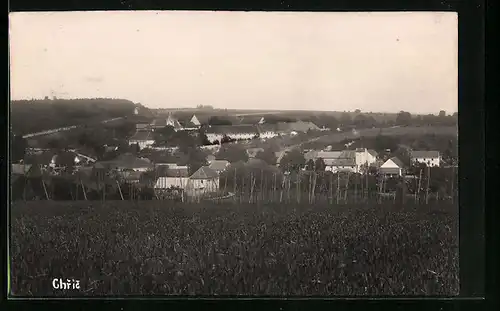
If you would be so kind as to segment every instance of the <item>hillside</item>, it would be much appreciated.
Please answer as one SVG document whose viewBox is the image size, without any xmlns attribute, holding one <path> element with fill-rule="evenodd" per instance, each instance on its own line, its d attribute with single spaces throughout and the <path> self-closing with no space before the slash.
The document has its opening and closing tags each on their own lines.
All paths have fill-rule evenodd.
<svg viewBox="0 0 500 311">
<path fill-rule="evenodd" d="M 136 105 L 131 101 L 123 99 L 56 99 L 52 100 L 48 99 L 42 100 L 20 100 L 11 102 L 11 112 L 10 116 L 12 131 L 17 135 L 22 135 L 66 126 L 86 124 L 97 122 L 113 118 L 129 116 L 133 115 Z"/>
</svg>

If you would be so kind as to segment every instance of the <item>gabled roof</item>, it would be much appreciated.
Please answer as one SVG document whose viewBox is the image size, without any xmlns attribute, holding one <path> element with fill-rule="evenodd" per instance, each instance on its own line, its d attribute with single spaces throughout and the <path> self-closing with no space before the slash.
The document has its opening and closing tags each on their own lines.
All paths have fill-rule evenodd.
<svg viewBox="0 0 500 311">
<path fill-rule="evenodd" d="M 339 158 L 342 153 L 342 151 L 320 151 L 316 153 L 316 158 L 329 159 L 334 159 Z"/>
<path fill-rule="evenodd" d="M 226 160 L 213 160 L 208 167 L 216 171 L 222 171 L 226 169 L 229 165 L 230 163 Z"/>
<path fill-rule="evenodd" d="M 201 125 L 201 124 L 199 120 L 196 116 L 196 115 L 193 114 L 192 118 L 190 119 L 190 123 L 191 123 L 197 126 Z"/>
<path fill-rule="evenodd" d="M 189 177 L 188 167 L 177 167 L 173 168 L 167 167 L 161 167 L 158 169 L 157 176 L 160 177 L 185 177 L 185 178 Z"/>
<path fill-rule="evenodd" d="M 439 151 L 412 151 L 410 155 L 412 159 L 413 158 L 438 158 L 439 156 Z"/>
<path fill-rule="evenodd" d="M 142 158 L 138 158 L 130 153 L 126 153 L 121 155 L 115 159 L 110 161 L 105 161 L 97 162 L 94 166 L 95 168 L 102 167 L 104 168 L 109 166 L 129 169 L 144 168 L 151 168 L 154 166 L 149 159 Z"/>
<path fill-rule="evenodd" d="M 190 176 L 190 179 L 211 179 L 216 178 L 219 176 L 217 172 L 207 166 L 202 166 L 194 173 Z"/>
<path fill-rule="evenodd" d="M 393 157 L 389 159 L 385 162 L 391 161 L 397 165 L 398 167 L 403 168 L 405 166 L 402 161 L 398 158 L 397 157 Z"/>
<path fill-rule="evenodd" d="M 378 155 L 378 154 L 375 150 L 371 149 L 366 150 L 368 151 L 368 153 L 374 157 L 377 157 Z"/>
<path fill-rule="evenodd" d="M 153 133 L 148 131 L 136 131 L 136 132 L 133 136 L 129 138 L 129 141 L 139 141 L 154 140 L 153 135 Z"/>
<path fill-rule="evenodd" d="M 225 134 L 230 136 L 232 134 L 254 134 L 252 133 L 258 134 L 258 130 L 256 126 L 254 125 L 215 125 L 208 128 L 207 127 L 206 133 L 215 134 Z"/>
</svg>

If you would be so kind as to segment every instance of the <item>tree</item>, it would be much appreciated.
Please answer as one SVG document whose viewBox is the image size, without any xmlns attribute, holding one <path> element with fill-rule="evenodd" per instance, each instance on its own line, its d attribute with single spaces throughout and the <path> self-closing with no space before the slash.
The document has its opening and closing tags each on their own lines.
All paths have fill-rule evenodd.
<svg viewBox="0 0 500 311">
<path fill-rule="evenodd" d="M 410 124 L 412 120 L 412 116 L 409 112 L 401 111 L 397 114 L 396 120 L 396 124 L 399 125 L 408 125 Z"/>
<path fill-rule="evenodd" d="M 447 117 L 446 116 L 446 111 L 442 110 L 440 111 L 438 116 L 441 118 Z"/>
<path fill-rule="evenodd" d="M 360 114 L 361 112 L 361 110 L 360 109 L 356 109 L 355 112 L 356 114 Z"/>
<path fill-rule="evenodd" d="M 205 166 L 208 164 L 206 160 L 206 155 L 202 150 L 197 147 L 189 147 L 186 153 L 187 155 L 187 162 L 189 170 L 189 174 L 191 175 L 199 169 L 200 167 Z"/>
<path fill-rule="evenodd" d="M 176 132 L 173 126 L 168 125 L 156 131 L 155 132 L 159 134 L 165 140 L 167 140 L 176 133 Z"/>
<path fill-rule="evenodd" d="M 317 158 L 315 162 L 315 170 L 318 171 L 325 171 L 326 167 L 325 160 L 324 162 L 323 158 Z"/>
<path fill-rule="evenodd" d="M 27 146 L 28 148 L 27 141 L 21 136 L 15 135 L 11 132 L 10 136 L 11 142 L 11 154 L 10 154 L 12 163 L 13 162 L 17 162 L 24 159 L 26 150 Z"/>
<path fill-rule="evenodd" d="M 345 112 L 341 114 L 340 118 L 340 122 L 344 127 L 350 125 L 352 123 L 352 119 L 350 114 L 346 112 Z"/>
<path fill-rule="evenodd" d="M 233 142 L 236 140 L 234 139 L 233 139 L 225 134 L 224 135 L 221 139 L 220 143 L 221 145 L 224 144 L 228 143 Z"/>
<path fill-rule="evenodd" d="M 387 149 L 391 149 L 389 150 L 394 151 L 398 149 L 399 141 L 395 138 L 391 136 L 377 135 L 375 139 L 374 145 L 374 149 L 378 152 L 382 152 L 386 150 Z"/>
<path fill-rule="evenodd" d="M 269 148 L 267 148 L 263 150 L 265 151 L 259 151 L 256 156 L 257 159 L 260 159 L 270 165 L 275 165 L 277 160 L 277 157 L 276 157 L 274 152 Z"/>
<path fill-rule="evenodd" d="M 314 170 L 315 166 L 315 163 L 313 159 L 309 159 L 306 163 L 305 168 L 306 170 L 310 171 Z"/>
<path fill-rule="evenodd" d="M 293 150 L 286 153 L 285 154 L 282 158 L 280 162 L 280 166 L 283 170 L 287 171 L 291 171 L 292 170 L 297 171 L 301 169 L 305 164 L 305 159 L 303 154 L 297 149 L 293 149 Z"/>
<path fill-rule="evenodd" d="M 234 162 L 242 161 L 246 162 L 248 159 L 248 155 L 245 149 L 239 145 L 235 144 L 231 145 L 222 145 L 219 151 L 216 155 L 216 159 L 221 160 L 226 160 L 231 163 L 236 163 Z"/>
<path fill-rule="evenodd" d="M 208 122 L 209 125 L 232 125 L 232 122 L 226 119 L 222 119 L 222 118 L 215 116 L 211 116 Z"/>
</svg>

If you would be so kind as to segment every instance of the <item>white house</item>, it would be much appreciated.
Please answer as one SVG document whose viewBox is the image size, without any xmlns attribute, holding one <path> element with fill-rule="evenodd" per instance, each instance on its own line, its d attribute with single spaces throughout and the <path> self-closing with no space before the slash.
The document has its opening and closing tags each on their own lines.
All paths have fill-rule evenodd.
<svg viewBox="0 0 500 311">
<path fill-rule="evenodd" d="M 357 169 L 359 172 L 359 168 L 363 165 L 367 165 L 365 164 L 371 165 L 376 163 L 377 159 L 377 153 L 375 150 L 363 148 L 358 148 L 355 150 L 355 154 Z"/>
<path fill-rule="evenodd" d="M 357 172 L 358 168 L 356 164 L 356 156 L 355 152 L 350 150 L 344 151 L 328 151 L 330 152 L 322 151 L 311 151 L 307 153 L 307 158 L 314 160 L 321 158 L 325 164 L 325 171 L 339 172 L 343 171 L 352 172 Z"/>
<path fill-rule="evenodd" d="M 432 167 L 436 167 L 440 166 L 441 160 L 441 156 L 439 152 L 437 151 L 412 151 L 410 155 L 410 159 L 412 164 L 421 163 L 425 163 L 427 166 Z"/>
<path fill-rule="evenodd" d="M 169 189 L 176 188 L 181 189 L 185 189 L 189 181 L 189 175 L 187 167 L 173 167 L 175 168 L 167 167 L 169 168 L 159 170 L 158 175 L 159 176 L 156 181 L 154 188 L 156 193 L 158 194 Z"/>
<path fill-rule="evenodd" d="M 138 107 L 135 107 L 134 110 L 134 115 L 138 115 L 139 114 L 139 110 Z"/>
<path fill-rule="evenodd" d="M 212 143 L 216 141 L 220 142 L 225 135 L 233 139 L 240 140 L 247 140 L 255 138 L 259 133 L 256 126 L 250 125 L 235 125 L 231 126 L 221 125 L 216 126 L 210 126 L 206 131 L 206 135 L 208 140 Z"/>
<path fill-rule="evenodd" d="M 129 145 L 138 144 L 139 148 L 142 149 L 152 146 L 155 142 L 155 141 L 151 132 L 147 131 L 137 131 L 129 140 Z"/>
<path fill-rule="evenodd" d="M 257 127 L 259 133 L 259 137 L 262 139 L 266 139 L 273 138 L 279 135 L 277 130 L 275 126 L 271 124 L 267 124 L 259 123 L 259 125 Z"/>
<path fill-rule="evenodd" d="M 217 192 L 219 189 L 219 174 L 215 171 L 207 166 L 202 166 L 194 173 L 189 177 L 188 183 L 186 187 L 186 191 L 189 196 L 198 196 L 209 193 Z"/>
<path fill-rule="evenodd" d="M 191 119 L 190 118 L 190 123 L 191 123 L 196 126 L 200 126 L 201 124 L 199 120 L 196 116 L 197 115 L 193 115 Z"/>
<path fill-rule="evenodd" d="M 397 176 L 402 176 L 404 172 L 404 164 L 396 157 L 392 157 L 385 162 L 380 166 L 379 171 L 382 175 Z"/>
</svg>

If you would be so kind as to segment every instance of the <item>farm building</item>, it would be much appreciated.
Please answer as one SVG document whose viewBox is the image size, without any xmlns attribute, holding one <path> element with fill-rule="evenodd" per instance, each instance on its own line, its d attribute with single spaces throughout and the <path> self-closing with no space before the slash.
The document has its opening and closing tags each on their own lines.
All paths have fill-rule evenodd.
<svg viewBox="0 0 500 311">
<path fill-rule="evenodd" d="M 231 126 L 227 125 L 220 125 L 216 126 L 211 126 L 207 128 L 206 133 L 207 139 L 211 142 L 220 141 L 225 135 L 233 139 L 239 140 L 244 139 L 252 139 L 259 134 L 256 126 L 252 125 L 235 125 Z"/>
<path fill-rule="evenodd" d="M 440 166 L 441 160 L 441 156 L 439 152 L 437 151 L 412 151 L 410 154 L 410 159 L 412 164 L 421 163 L 425 163 L 427 166 L 432 167 L 436 167 Z"/>
<path fill-rule="evenodd" d="M 197 117 L 195 117 L 197 116 L 193 114 L 192 118 L 190 119 L 190 123 L 195 126 L 197 127 L 201 125 L 201 123 Z"/>
<path fill-rule="evenodd" d="M 164 192 L 175 189 L 177 191 L 183 191 L 186 187 L 189 180 L 189 176 L 188 169 L 185 165 L 184 167 L 166 167 L 159 170 L 157 174 L 158 177 L 155 184 L 154 188 L 157 195 L 161 195 L 165 193 Z"/>
<path fill-rule="evenodd" d="M 217 172 L 219 174 L 227 169 L 230 164 L 227 160 L 214 160 L 212 161 L 211 161 L 208 167 L 213 170 Z"/>
<path fill-rule="evenodd" d="M 259 124 L 257 127 L 259 133 L 259 137 L 263 139 L 267 139 L 275 137 L 279 135 L 277 130 L 277 126 L 276 126 L 272 124 L 267 124 L 259 123 Z"/>
<path fill-rule="evenodd" d="M 110 161 L 102 161 L 95 163 L 100 165 L 98 166 L 114 170 L 121 171 L 129 170 L 133 171 L 144 172 L 152 170 L 154 167 L 153 163 L 149 159 L 143 158 L 139 158 L 135 156 L 130 153 L 126 153 L 121 155 L 115 159 Z"/>
<path fill-rule="evenodd" d="M 377 157 L 378 155 L 376 151 L 372 149 L 360 148 L 355 149 L 356 164 L 358 168 L 361 166 L 366 164 L 371 165 L 377 162 Z"/>
<path fill-rule="evenodd" d="M 202 166 L 194 173 L 190 177 L 186 189 L 186 193 L 190 196 L 198 196 L 209 193 L 217 192 L 219 189 L 219 174 L 215 171 L 207 166 Z"/>
<path fill-rule="evenodd" d="M 404 165 L 401 160 L 400 160 L 396 157 L 392 157 L 386 161 L 380 166 L 379 170 L 380 174 L 384 175 L 393 176 L 403 176 L 404 172 Z"/>
<path fill-rule="evenodd" d="M 143 131 L 151 129 L 151 125 L 150 124 L 142 123 L 137 123 L 136 126 L 136 130 L 139 131 Z"/>
<path fill-rule="evenodd" d="M 141 150 L 142 149 L 152 146 L 155 142 L 154 138 L 153 137 L 153 133 L 149 131 L 137 131 L 129 140 L 129 145 L 132 145 L 137 144 Z"/>
</svg>

